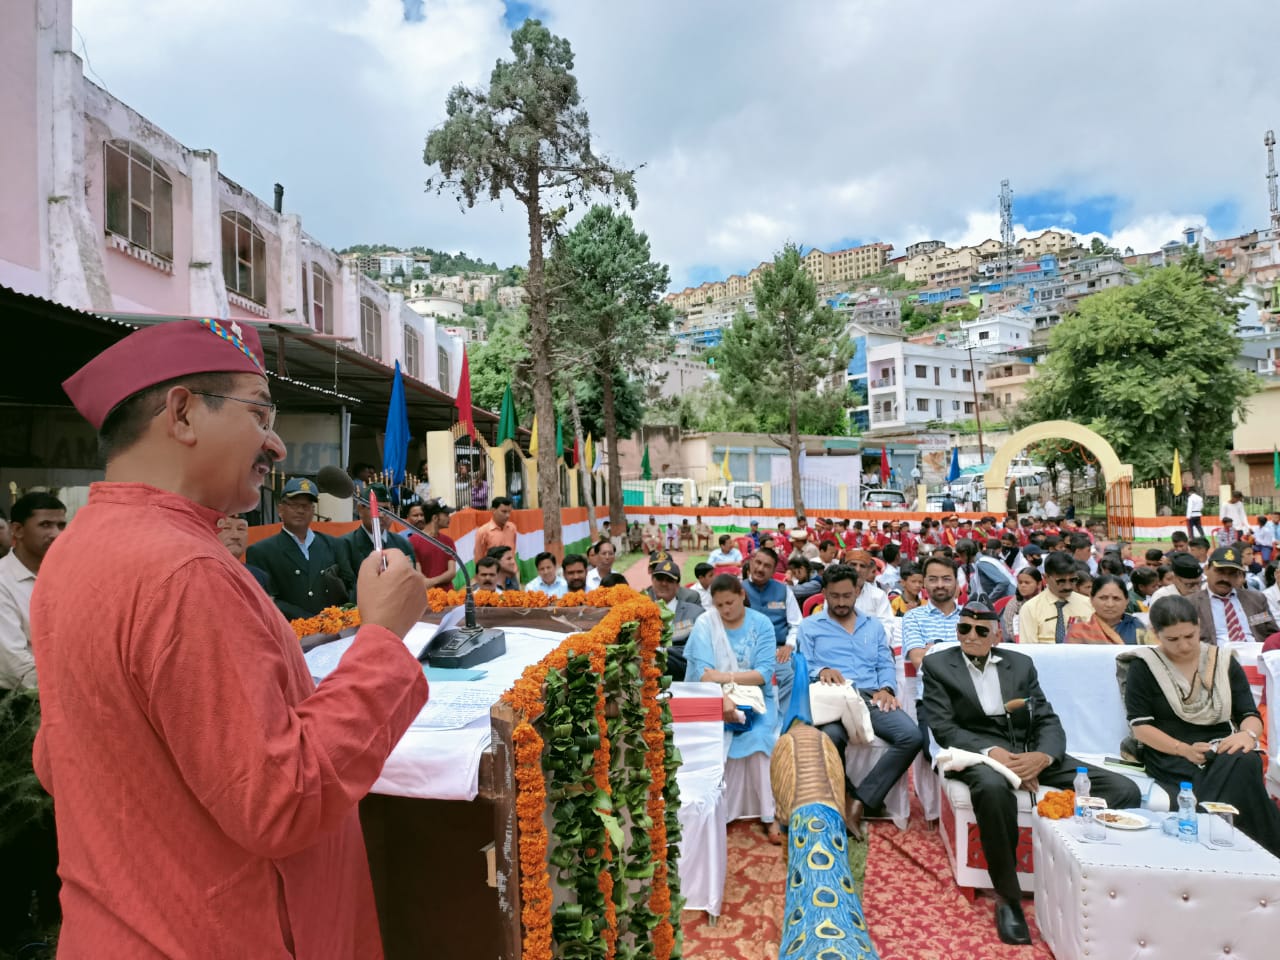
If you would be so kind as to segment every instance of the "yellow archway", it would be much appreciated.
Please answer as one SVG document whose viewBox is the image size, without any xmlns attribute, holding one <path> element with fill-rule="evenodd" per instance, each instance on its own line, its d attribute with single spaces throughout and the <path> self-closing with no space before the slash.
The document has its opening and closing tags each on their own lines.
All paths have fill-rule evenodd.
<svg viewBox="0 0 1280 960">
<path fill-rule="evenodd" d="M 1110 444 L 1099 434 L 1074 422 L 1063 420 L 1051 420 L 1032 425 L 1016 432 L 1003 443 L 994 456 L 985 475 L 988 506 L 1004 504 L 1006 495 L 1006 476 L 1013 457 L 1027 446 L 1049 439 L 1066 439 L 1080 444 L 1096 458 L 1108 489 L 1108 526 L 1116 526 L 1121 530 L 1132 527 L 1133 505 L 1131 489 L 1133 474 L 1132 465 L 1122 463 Z"/>
</svg>

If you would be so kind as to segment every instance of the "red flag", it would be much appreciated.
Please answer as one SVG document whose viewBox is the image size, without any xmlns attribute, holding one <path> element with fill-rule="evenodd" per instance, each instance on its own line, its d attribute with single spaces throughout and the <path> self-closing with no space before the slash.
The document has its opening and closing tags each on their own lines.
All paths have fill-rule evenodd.
<svg viewBox="0 0 1280 960">
<path fill-rule="evenodd" d="M 574 467 L 581 467 L 583 458 L 581 440 L 576 434 L 575 437 L 572 451 L 573 463 Z"/>
<path fill-rule="evenodd" d="M 462 356 L 462 362 L 455 404 L 458 410 L 458 418 L 460 423 L 466 426 L 468 434 L 474 439 L 476 438 L 476 430 L 473 419 L 471 387 L 470 383 L 469 366 L 464 345 Z"/>
<path fill-rule="evenodd" d="M 887 484 L 890 476 L 890 466 L 886 447 L 882 444 L 880 467 L 880 479 L 882 484 Z"/>
</svg>

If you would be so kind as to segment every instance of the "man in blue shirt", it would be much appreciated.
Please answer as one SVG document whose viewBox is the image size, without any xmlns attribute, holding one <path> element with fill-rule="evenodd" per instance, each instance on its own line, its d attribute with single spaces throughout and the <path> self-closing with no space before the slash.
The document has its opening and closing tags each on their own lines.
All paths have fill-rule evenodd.
<svg viewBox="0 0 1280 960">
<path fill-rule="evenodd" d="M 849 798 L 846 819 L 852 836 L 862 837 L 861 822 L 866 811 L 880 808 L 888 792 L 907 770 L 922 745 L 921 731 L 901 709 L 896 696 L 895 658 L 880 623 L 873 617 L 861 616 L 854 610 L 860 587 L 858 570 L 851 566 L 837 563 L 824 572 L 824 610 L 801 622 L 798 632 L 798 646 L 808 664 L 810 680 L 828 684 L 851 684 L 867 703 L 874 733 L 890 746 L 860 784 L 855 785 L 846 777 Z M 833 741 L 844 765 L 848 734 L 840 722 L 825 724 L 820 729 Z"/>
<path fill-rule="evenodd" d="M 774 629 L 777 648 L 777 665 L 775 673 L 778 701 L 778 724 L 785 712 L 780 705 L 789 704 L 794 677 L 790 658 L 795 642 L 795 632 L 802 619 L 800 608 L 791 590 L 784 582 L 774 579 L 778 558 L 773 548 L 763 547 L 753 552 L 748 568 L 748 575 L 743 584 L 750 608 L 765 615 L 770 621 Z"/>
<path fill-rule="evenodd" d="M 949 643 L 957 640 L 956 630 L 960 614 L 957 602 L 958 584 L 956 565 L 942 554 L 934 554 L 923 564 L 924 585 L 929 597 L 928 602 L 905 613 L 901 623 L 902 652 L 909 674 L 914 670 L 918 676 L 908 676 L 906 683 L 913 684 L 917 720 L 922 739 L 922 750 L 929 756 L 929 740 L 925 706 L 921 695 L 923 670 L 926 653 L 937 643 Z"/>
</svg>

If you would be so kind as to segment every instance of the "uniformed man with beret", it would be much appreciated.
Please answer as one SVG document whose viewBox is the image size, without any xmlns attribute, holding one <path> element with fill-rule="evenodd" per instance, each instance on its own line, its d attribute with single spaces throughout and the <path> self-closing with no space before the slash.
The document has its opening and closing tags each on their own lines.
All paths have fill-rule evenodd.
<svg viewBox="0 0 1280 960">
<path fill-rule="evenodd" d="M 390 495 L 386 486 L 379 483 L 365 485 L 357 491 L 356 506 L 361 525 L 339 540 L 346 553 L 349 568 L 356 570 L 374 550 L 372 515 L 368 502 L 369 493 L 375 494 L 380 504 L 390 504 Z M 395 549 L 401 551 L 416 567 L 416 557 L 412 547 L 405 537 L 390 532 L 385 521 L 382 525 L 382 547 L 383 551 Z"/>
<path fill-rule="evenodd" d="M 667 672 L 675 680 L 680 681 L 684 679 L 687 663 L 684 652 L 686 642 L 692 630 L 694 621 L 706 611 L 698 600 L 690 601 L 679 595 L 681 570 L 679 566 L 666 551 L 656 551 L 656 559 L 650 565 L 651 586 L 644 592 L 658 603 L 667 607 L 673 613 L 671 646 L 668 653 Z"/>
<path fill-rule="evenodd" d="M 354 568 L 349 565 L 347 551 L 339 539 L 312 529 L 318 497 L 317 485 L 307 478 L 295 477 L 287 481 L 277 508 L 284 527 L 278 534 L 250 546 L 247 553 L 248 564 L 266 571 L 270 578 L 272 594 L 277 606 L 288 620 L 311 617 L 327 607 L 345 604 L 354 597 L 355 579 Z"/>
</svg>

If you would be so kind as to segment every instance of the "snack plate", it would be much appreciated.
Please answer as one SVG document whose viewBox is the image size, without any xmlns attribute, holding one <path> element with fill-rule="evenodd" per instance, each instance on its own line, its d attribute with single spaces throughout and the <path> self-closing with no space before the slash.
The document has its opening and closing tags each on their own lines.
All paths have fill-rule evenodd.
<svg viewBox="0 0 1280 960">
<path fill-rule="evenodd" d="M 1119 811 L 1107 810 L 1097 813 L 1095 818 L 1109 828 L 1120 830 L 1142 830 L 1153 826 L 1152 822 L 1144 817 Z"/>
</svg>

